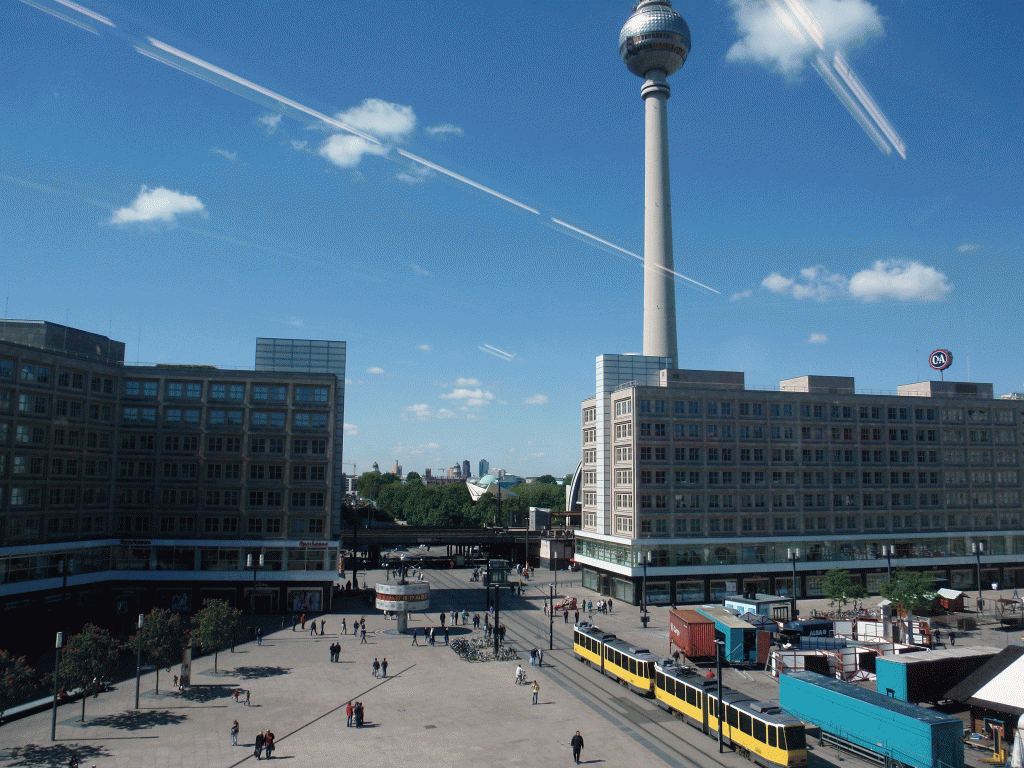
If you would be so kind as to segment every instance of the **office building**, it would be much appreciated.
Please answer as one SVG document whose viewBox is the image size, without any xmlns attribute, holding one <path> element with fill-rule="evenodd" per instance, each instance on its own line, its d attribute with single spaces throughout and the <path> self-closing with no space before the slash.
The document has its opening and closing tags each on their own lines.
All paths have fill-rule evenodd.
<svg viewBox="0 0 1024 768">
<path fill-rule="evenodd" d="M 489 461 L 485 459 L 481 459 L 478 464 L 478 477 L 483 477 L 489 473 L 490 466 Z"/>
</svg>

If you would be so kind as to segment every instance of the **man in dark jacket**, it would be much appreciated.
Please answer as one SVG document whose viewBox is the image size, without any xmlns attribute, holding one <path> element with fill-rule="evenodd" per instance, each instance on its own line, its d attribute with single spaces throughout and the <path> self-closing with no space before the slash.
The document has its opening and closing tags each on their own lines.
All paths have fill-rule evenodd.
<svg viewBox="0 0 1024 768">
<path fill-rule="evenodd" d="M 584 745 L 584 740 L 579 731 L 577 731 L 570 741 L 570 745 L 572 748 L 573 756 L 575 763 L 580 764 L 580 755 Z"/>
</svg>

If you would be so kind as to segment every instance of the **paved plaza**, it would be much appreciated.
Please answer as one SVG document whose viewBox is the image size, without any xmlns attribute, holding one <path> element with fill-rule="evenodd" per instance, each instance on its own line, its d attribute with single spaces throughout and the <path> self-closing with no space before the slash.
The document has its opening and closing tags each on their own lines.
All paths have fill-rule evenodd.
<svg viewBox="0 0 1024 768">
<path fill-rule="evenodd" d="M 0 766 L 39 768 L 65 766 L 74 752 L 85 768 L 234 766 L 255 762 L 252 746 L 257 731 L 272 729 L 278 745 L 273 760 L 287 760 L 291 768 L 349 763 L 473 766 L 557 766 L 571 764 L 570 737 L 579 729 L 585 740 L 582 762 L 627 766 L 707 765 L 750 766 L 735 754 L 718 755 L 713 741 L 580 665 L 571 653 L 572 613 L 567 624 L 559 614 L 554 624 L 554 650 L 548 650 L 548 620 L 543 611 L 550 572 L 528 581 L 524 598 L 502 596 L 502 621 L 509 629 L 505 642 L 518 650 L 529 678 L 540 682 L 539 705 L 532 705 L 530 687 L 513 685 L 516 662 L 467 663 L 443 644 L 411 646 L 411 637 L 396 634 L 394 622 L 352 600 L 343 600 L 326 618 L 326 636 L 280 627 L 280 616 L 262 619 L 266 636 L 261 647 L 251 641 L 219 655 L 217 673 L 212 655 L 194 661 L 192 686 L 182 692 L 171 690 L 171 674 L 160 673 L 160 694 L 154 692 L 155 674 L 143 675 L 140 711 L 134 711 L 134 679 L 118 683 L 114 690 L 87 700 L 84 724 L 79 702 L 58 709 L 56 741 L 51 743 L 49 710 L 0 727 Z M 468 570 L 427 571 L 433 590 L 430 613 L 411 616 L 410 627 L 438 626 L 441 609 L 484 613 L 485 600 L 482 585 L 470 582 Z M 650 626 L 642 628 L 637 607 L 616 605 L 611 615 L 594 614 L 594 623 L 662 656 L 668 652 L 668 608 L 652 607 Z M 764 698 L 777 698 L 777 682 L 763 673 L 726 670 L 724 683 Z M 1004 645 L 1020 638 L 989 627 L 962 635 L 958 643 Z M 366 726 L 346 728 L 345 704 L 352 699 L 364 702 Z M 597 601 L 600 596 L 563 579 L 557 593 Z M 677 731 L 689 742 L 673 752 L 661 731 Z M 529 649 L 545 648 L 543 668 L 529 666 Z M 351 633 L 353 622 L 366 616 L 367 643 Z M 373 659 L 388 661 L 387 679 L 373 677 Z M 836 757 L 817 750 L 810 765 L 837 764 Z M 460 625 L 449 630 L 452 639 L 483 635 Z M 238 747 L 231 746 L 230 727 L 237 718 L 241 730 Z M 250 691 L 250 707 L 232 698 L 236 688 Z M 825 607 L 825 601 L 801 601 L 801 613 Z M 340 662 L 330 662 L 329 645 L 341 643 Z M 385 579 L 380 571 L 370 573 L 369 582 Z M 344 617 L 350 634 L 338 635 Z M 847 756 L 844 766 L 861 764 Z"/>
</svg>

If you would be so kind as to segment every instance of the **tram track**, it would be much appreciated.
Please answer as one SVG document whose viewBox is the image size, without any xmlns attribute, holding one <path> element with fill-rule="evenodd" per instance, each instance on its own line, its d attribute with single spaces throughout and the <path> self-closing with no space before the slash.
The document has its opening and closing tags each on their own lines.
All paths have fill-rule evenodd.
<svg viewBox="0 0 1024 768">
<path fill-rule="evenodd" d="M 571 640 L 555 621 L 555 650 L 546 650 L 543 671 L 546 678 L 605 719 L 609 724 L 633 738 L 638 744 L 670 765 L 698 768 L 715 765 L 732 768 L 752 765 L 749 761 L 731 752 L 719 754 L 706 748 L 716 746 L 715 741 L 656 706 L 653 702 L 632 693 L 595 669 L 578 661 L 573 654 Z M 548 644 L 548 622 L 519 609 L 522 605 L 501 611 L 499 621 L 506 626 L 506 644 L 513 640 L 521 656 L 533 648 L 542 648 Z M 466 585 L 454 576 L 438 571 L 430 574 L 430 581 L 441 588 L 466 589 Z M 526 598 L 515 597 L 515 601 L 530 601 Z"/>
</svg>

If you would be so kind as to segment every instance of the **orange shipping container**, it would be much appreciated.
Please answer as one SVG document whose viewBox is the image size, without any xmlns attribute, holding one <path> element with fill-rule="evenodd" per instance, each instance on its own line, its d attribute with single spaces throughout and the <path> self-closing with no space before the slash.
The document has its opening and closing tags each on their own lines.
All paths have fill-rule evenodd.
<svg viewBox="0 0 1024 768">
<path fill-rule="evenodd" d="M 670 636 L 670 643 L 676 646 L 688 658 L 714 658 L 715 622 L 696 611 L 687 609 L 674 609 L 669 612 Z"/>
</svg>

